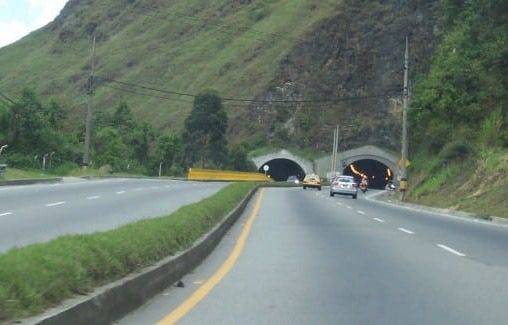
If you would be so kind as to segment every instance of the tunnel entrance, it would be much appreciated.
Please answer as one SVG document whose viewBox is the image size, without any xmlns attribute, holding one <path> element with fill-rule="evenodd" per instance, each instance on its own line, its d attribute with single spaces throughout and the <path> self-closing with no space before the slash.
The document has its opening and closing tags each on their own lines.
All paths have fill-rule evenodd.
<svg viewBox="0 0 508 325">
<path fill-rule="evenodd" d="M 288 159 L 284 159 L 274 159 L 269 161 L 265 163 L 259 168 L 259 172 L 264 173 L 263 166 L 268 164 L 269 169 L 267 174 L 275 181 L 286 181 L 289 176 L 296 176 L 301 181 L 305 177 L 305 173 L 303 169 L 300 165 L 293 161 Z"/>
<path fill-rule="evenodd" d="M 369 188 L 380 189 L 384 189 L 387 183 L 393 181 L 393 177 L 394 173 L 389 167 L 382 163 L 378 161 L 371 159 L 362 159 L 354 162 L 350 164 L 344 169 L 343 174 L 353 176 L 359 183 L 364 175 L 368 177 L 369 183 Z"/>
</svg>

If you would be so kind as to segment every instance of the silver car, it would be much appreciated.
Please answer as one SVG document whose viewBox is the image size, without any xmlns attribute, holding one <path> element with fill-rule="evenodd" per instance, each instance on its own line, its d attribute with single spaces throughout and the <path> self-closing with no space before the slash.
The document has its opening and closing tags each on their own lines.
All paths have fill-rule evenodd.
<svg viewBox="0 0 508 325">
<path fill-rule="evenodd" d="M 353 199 L 357 198 L 358 191 L 358 187 L 355 181 L 354 177 L 350 176 L 341 175 L 336 177 L 332 179 L 330 186 L 330 196 L 334 196 L 336 194 L 351 195 Z"/>
</svg>

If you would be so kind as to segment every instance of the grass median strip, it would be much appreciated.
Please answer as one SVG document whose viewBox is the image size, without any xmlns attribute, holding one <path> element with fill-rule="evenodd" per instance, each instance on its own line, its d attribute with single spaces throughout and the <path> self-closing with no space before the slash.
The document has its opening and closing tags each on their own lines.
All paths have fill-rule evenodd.
<svg viewBox="0 0 508 325">
<path fill-rule="evenodd" d="M 36 244 L 11 250 L 0 256 L 0 322 L 30 316 L 41 312 L 50 307 L 57 305 L 65 299 L 89 292 L 94 288 L 118 279 L 187 248 L 214 226 L 243 199 L 257 183 L 234 183 L 224 188 L 212 196 L 201 201 L 181 208 L 169 216 L 132 223 L 114 230 L 86 235 L 64 236 L 43 244 Z"/>
</svg>

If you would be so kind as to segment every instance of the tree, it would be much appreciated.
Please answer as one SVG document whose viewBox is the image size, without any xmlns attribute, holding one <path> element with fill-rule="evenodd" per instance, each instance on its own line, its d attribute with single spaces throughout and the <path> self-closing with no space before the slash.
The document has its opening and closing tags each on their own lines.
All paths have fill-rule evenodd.
<svg viewBox="0 0 508 325">
<path fill-rule="evenodd" d="M 52 101 L 49 106 L 44 107 L 38 99 L 35 93 L 30 89 L 23 90 L 21 98 L 11 107 L 10 118 L 8 129 L 8 141 L 10 146 L 11 152 L 16 152 L 28 155 L 43 154 L 57 150 L 61 154 L 68 149 L 66 135 L 59 129 L 65 116 L 56 101 Z"/>
<path fill-rule="evenodd" d="M 162 166 L 165 175 L 171 170 L 177 157 L 180 155 L 182 146 L 180 138 L 176 134 L 172 133 L 166 133 L 157 138 L 157 146 L 156 153 L 158 157 L 160 163 L 162 160 Z"/>
<path fill-rule="evenodd" d="M 231 149 L 230 157 L 231 161 L 231 166 L 233 170 L 242 171 L 254 171 L 257 169 L 256 168 L 253 162 L 248 159 L 247 155 L 247 151 L 244 146 L 240 145 L 236 146 Z"/>
<path fill-rule="evenodd" d="M 94 140 L 95 156 L 95 164 L 99 166 L 99 167 L 107 164 L 112 166 L 114 170 L 118 171 L 121 170 L 126 170 L 129 163 L 129 158 L 130 156 L 129 149 L 122 140 L 122 137 L 117 129 L 110 127 L 105 127 L 97 132 Z"/>
<path fill-rule="evenodd" d="M 219 167 L 228 164 L 227 143 L 225 136 L 227 128 L 227 115 L 223 109 L 221 99 L 215 91 L 206 91 L 195 97 L 193 108 L 190 114 L 185 121 L 185 128 L 183 136 L 185 160 L 185 165 L 192 165 L 199 161 L 201 167 Z"/>
<path fill-rule="evenodd" d="M 155 139 L 155 132 L 153 128 L 150 124 L 144 122 L 136 126 L 131 132 L 123 134 L 123 139 L 126 144 L 132 149 L 132 158 L 138 161 L 142 165 L 146 163 L 150 157 L 150 151 L 154 145 Z"/>
<path fill-rule="evenodd" d="M 122 102 L 116 109 L 113 114 L 113 118 L 112 120 L 113 126 L 119 130 L 124 133 L 132 131 L 136 125 L 136 123 L 129 107 L 126 102 Z"/>
</svg>

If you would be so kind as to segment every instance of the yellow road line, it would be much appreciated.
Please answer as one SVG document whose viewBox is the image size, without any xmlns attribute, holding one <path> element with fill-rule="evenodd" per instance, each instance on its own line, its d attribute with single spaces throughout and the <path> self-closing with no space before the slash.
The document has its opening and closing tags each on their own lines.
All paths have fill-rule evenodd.
<svg viewBox="0 0 508 325">
<path fill-rule="evenodd" d="M 264 189 L 262 189 L 257 199 L 253 210 L 242 230 L 240 235 L 230 255 L 217 271 L 200 287 L 186 300 L 157 324 L 160 325 L 167 325 L 176 323 L 178 321 L 194 308 L 197 304 L 207 296 L 215 286 L 221 282 L 222 280 L 233 267 L 243 251 L 245 244 L 259 210 L 264 193 Z"/>
</svg>

